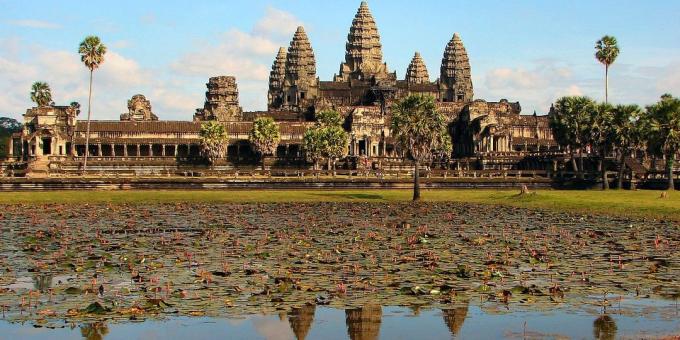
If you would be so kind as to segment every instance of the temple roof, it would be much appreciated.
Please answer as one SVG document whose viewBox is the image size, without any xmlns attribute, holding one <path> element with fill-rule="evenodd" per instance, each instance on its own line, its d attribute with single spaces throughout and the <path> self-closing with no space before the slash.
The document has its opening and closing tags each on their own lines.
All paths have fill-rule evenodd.
<svg viewBox="0 0 680 340">
<path fill-rule="evenodd" d="M 365 78 L 375 75 L 383 75 L 388 73 L 386 65 L 382 62 L 382 47 L 376 23 L 370 11 L 366 2 L 362 1 L 360 6 L 352 22 L 349 33 L 347 37 L 345 61 L 341 66 L 339 78 L 345 81 L 352 75 L 356 76 L 359 75 Z"/>
<path fill-rule="evenodd" d="M 316 79 L 316 66 L 314 53 L 303 26 L 299 26 L 296 31 L 290 44 L 286 58 L 285 68 L 286 72 L 286 81 L 295 82 L 301 79 Z"/>
<path fill-rule="evenodd" d="M 464 100 L 468 101 L 472 100 L 473 94 L 471 75 L 471 71 L 468 54 L 459 35 L 455 32 L 453 36 L 446 47 L 443 56 L 440 71 L 440 82 L 449 88 L 453 89 L 456 94 L 464 95 Z"/>
<path fill-rule="evenodd" d="M 421 56 L 417 51 L 415 54 L 407 69 L 405 80 L 411 83 L 418 84 L 429 83 L 429 75 L 425 64 Z"/>
</svg>

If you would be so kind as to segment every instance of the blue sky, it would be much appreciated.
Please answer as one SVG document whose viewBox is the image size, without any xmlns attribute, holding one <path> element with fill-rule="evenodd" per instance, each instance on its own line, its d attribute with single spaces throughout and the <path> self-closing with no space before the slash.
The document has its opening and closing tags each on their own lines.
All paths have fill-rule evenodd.
<svg viewBox="0 0 680 340">
<path fill-rule="evenodd" d="M 87 6 L 81 1 L 0 1 L 0 114 L 17 118 L 31 105 L 28 94 L 32 81 L 43 80 L 51 84 L 55 101 L 61 105 L 75 100 L 85 104 L 87 97 L 87 71 L 80 63 L 76 52 L 78 43 L 88 34 L 98 34 L 109 48 L 106 61 L 95 75 L 93 110 L 96 119 L 115 119 L 126 110 L 126 100 L 136 93 L 144 93 L 151 101 L 155 112 L 163 119 L 191 120 L 194 109 L 202 105 L 207 77 L 218 75 L 236 75 L 244 110 L 260 110 L 266 107 L 267 76 L 278 46 L 287 46 L 296 25 L 304 25 L 316 54 L 318 74 L 322 80 L 330 80 L 343 59 L 346 36 L 359 1 L 158 1 L 91 1 Z M 432 80 L 436 79 L 444 47 L 455 31 L 460 33 L 470 56 L 476 97 L 492 101 L 504 98 L 522 103 L 523 113 L 545 112 L 556 98 L 563 95 L 584 94 L 600 100 L 603 96 L 603 69 L 593 57 L 594 42 L 606 33 L 617 36 L 622 53 L 611 70 L 610 98 L 613 102 L 649 104 L 665 92 L 680 94 L 680 1 L 557 1 L 432 1 L 372 0 L 369 4 L 382 37 L 384 59 L 401 79 L 414 52 L 419 51 L 425 60 Z"/>
</svg>

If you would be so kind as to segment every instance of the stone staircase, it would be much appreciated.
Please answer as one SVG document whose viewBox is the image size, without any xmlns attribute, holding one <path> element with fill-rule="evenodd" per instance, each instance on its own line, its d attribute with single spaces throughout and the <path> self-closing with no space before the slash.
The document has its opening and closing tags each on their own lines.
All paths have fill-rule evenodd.
<svg viewBox="0 0 680 340">
<path fill-rule="evenodd" d="M 49 173 L 49 167 L 50 161 L 46 158 L 42 158 L 44 159 L 35 160 L 29 163 L 27 177 L 33 178 L 37 178 L 48 177 Z"/>
</svg>

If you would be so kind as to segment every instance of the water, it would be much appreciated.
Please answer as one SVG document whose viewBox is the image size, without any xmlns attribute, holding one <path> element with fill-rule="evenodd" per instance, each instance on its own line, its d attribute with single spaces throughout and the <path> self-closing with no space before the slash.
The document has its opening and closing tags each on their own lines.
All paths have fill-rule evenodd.
<svg viewBox="0 0 680 340">
<path fill-rule="evenodd" d="M 175 338 L 196 340 L 221 338 L 235 339 L 445 339 L 453 337 L 463 339 L 564 339 L 568 338 L 583 339 L 655 338 L 680 334 L 680 313 L 676 301 L 641 299 L 624 302 L 621 307 L 611 307 L 605 317 L 597 307 L 560 305 L 552 310 L 515 309 L 497 304 L 465 305 L 449 310 L 419 308 L 367 306 L 363 308 L 345 310 L 318 306 L 309 306 L 280 314 L 217 318 L 207 317 L 180 317 L 139 322 L 95 322 L 79 324 L 60 322 L 49 323 L 37 328 L 32 324 L 0 322 L 0 339 L 72 339 L 81 337 L 88 339 L 162 339 Z"/>
</svg>

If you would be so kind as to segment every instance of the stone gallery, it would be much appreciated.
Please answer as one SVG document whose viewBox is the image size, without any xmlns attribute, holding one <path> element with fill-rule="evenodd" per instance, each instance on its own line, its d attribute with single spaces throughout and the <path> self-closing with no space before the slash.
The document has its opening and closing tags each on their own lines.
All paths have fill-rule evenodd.
<svg viewBox="0 0 680 340">
<path fill-rule="evenodd" d="M 390 135 L 390 108 L 394 102 L 411 94 L 431 95 L 436 99 L 438 111 L 446 115 L 454 147 L 451 162 L 480 168 L 519 169 L 528 165 L 522 163 L 526 155 L 546 154 L 557 150 L 546 116 L 522 115 L 520 104 L 502 99 L 498 103 L 475 99 L 469 58 L 461 37 L 454 33 L 449 42 L 442 42 L 443 53 L 437 79 L 432 79 L 420 54 L 416 51 L 403 77 L 398 77 L 383 59 L 380 37 L 376 23 L 366 3 L 362 2 L 353 20 L 347 36 L 345 57 L 332 81 L 321 81 L 317 75 L 314 50 L 303 27 L 298 27 L 287 49 L 282 46 L 274 58 L 269 79 L 268 111 L 248 112 L 240 108 L 237 78 L 230 76 L 216 76 L 208 79 L 204 107 L 196 110 L 191 121 L 163 121 L 152 111 L 152 104 L 143 94 L 134 95 L 128 102 L 128 112 L 121 114 L 119 121 L 92 121 L 90 127 L 89 150 L 85 150 L 87 123 L 81 119 L 79 106 L 41 106 L 28 109 L 24 116 L 24 130 L 11 138 L 10 158 L 27 164 L 27 172 L 77 173 L 82 166 L 83 156 L 88 152 L 88 169 L 107 172 L 119 169 L 177 169 L 181 166 L 197 166 L 201 164 L 199 132 L 204 121 L 217 121 L 223 124 L 230 137 L 226 158 L 218 166 L 228 169 L 257 164 L 257 157 L 247 140 L 254 118 L 270 116 L 279 124 L 281 140 L 271 166 L 309 168 L 311 164 L 305 158 L 301 143 L 304 132 L 314 124 L 316 113 L 329 109 L 339 112 L 345 120 L 343 126 L 349 136 L 349 160 L 363 159 L 381 164 L 398 163 L 401 158 Z M 354 161 L 344 163 L 349 168 L 357 165 Z"/>
</svg>

